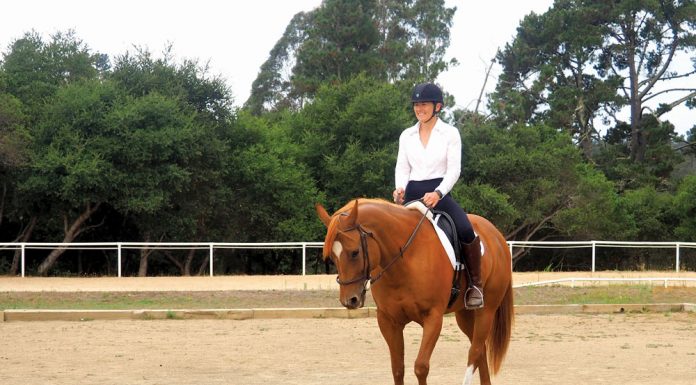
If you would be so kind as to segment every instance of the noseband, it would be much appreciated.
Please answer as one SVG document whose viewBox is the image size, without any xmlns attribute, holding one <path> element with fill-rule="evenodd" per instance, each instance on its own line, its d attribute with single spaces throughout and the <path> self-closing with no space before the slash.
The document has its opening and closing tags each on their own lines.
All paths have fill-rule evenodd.
<svg viewBox="0 0 696 385">
<path fill-rule="evenodd" d="M 375 239 L 373 234 L 364 230 L 360 224 L 342 231 L 343 232 L 354 231 L 358 231 L 360 235 L 360 246 L 363 256 L 363 262 L 364 268 L 362 276 L 357 277 L 349 280 L 343 281 L 337 276 L 336 281 L 340 286 L 349 285 L 358 282 L 363 282 L 363 296 L 368 289 L 367 287 L 368 281 L 372 285 L 379 280 L 386 271 L 397 261 L 402 258 L 405 252 L 411 244 L 415 236 L 426 216 L 427 211 L 425 211 L 404 246 L 400 248 L 399 255 L 395 256 L 375 277 L 371 277 L 371 272 L 368 246 L 367 241 L 368 236 Z"/>
</svg>

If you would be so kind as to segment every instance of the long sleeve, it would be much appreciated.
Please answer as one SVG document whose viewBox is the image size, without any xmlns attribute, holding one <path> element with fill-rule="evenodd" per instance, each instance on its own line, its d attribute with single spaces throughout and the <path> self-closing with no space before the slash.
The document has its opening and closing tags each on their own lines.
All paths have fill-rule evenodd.
<svg viewBox="0 0 696 385">
<path fill-rule="evenodd" d="M 400 135 L 399 141 L 399 146 L 396 165 L 395 168 L 395 188 L 405 188 L 409 180 L 411 169 L 406 153 L 407 149 L 405 142 L 405 132 Z"/>
</svg>

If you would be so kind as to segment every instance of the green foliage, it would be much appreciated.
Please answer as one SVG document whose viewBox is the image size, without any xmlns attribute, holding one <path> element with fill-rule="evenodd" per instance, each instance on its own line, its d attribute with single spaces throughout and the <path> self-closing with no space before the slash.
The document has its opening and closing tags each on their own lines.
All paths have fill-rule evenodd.
<svg viewBox="0 0 696 385">
<path fill-rule="evenodd" d="M 696 242 L 696 176 L 691 175 L 684 178 L 678 187 L 674 199 L 673 211 L 679 222 L 674 232 L 678 239 L 683 241 Z"/>
<path fill-rule="evenodd" d="M 72 30 L 65 33 L 59 32 L 52 36 L 49 42 L 44 42 L 40 35 L 34 32 L 25 34 L 22 38 L 15 40 L 10 47 L 10 52 L 4 55 L 3 66 L 6 91 L 16 96 L 30 109 L 43 103 L 44 99 L 54 94 L 60 86 L 80 80 L 96 78 L 98 71 L 95 65 L 99 60 L 103 60 L 101 56 L 92 54 L 83 42 L 77 38 Z"/>
<path fill-rule="evenodd" d="M 114 169 L 93 144 L 93 140 L 99 140 L 101 132 L 105 129 L 105 117 L 116 96 L 114 88 L 106 86 L 95 80 L 72 84 L 58 90 L 56 94 L 44 108 L 33 135 L 35 139 L 30 147 L 31 171 L 26 180 L 19 183 L 20 191 L 38 201 L 46 197 L 59 207 L 71 207 L 106 201 L 112 192 L 113 185 L 109 178 Z"/>
<path fill-rule="evenodd" d="M 462 183 L 457 183 L 451 193 L 453 197 L 467 212 L 485 217 L 494 223 L 501 229 L 511 229 L 520 215 L 519 211 L 512 203 L 509 196 L 503 192 L 499 191 L 497 187 L 491 184 L 471 183 L 466 184 Z"/>
<path fill-rule="evenodd" d="M 570 203 L 569 199 L 578 182 L 576 166 L 580 161 L 580 156 L 567 134 L 561 133 L 545 126 L 527 126 L 519 125 L 508 128 L 501 128 L 491 124 L 462 127 L 464 162 L 461 180 L 469 184 L 495 186 L 499 197 L 506 197 L 510 207 L 504 210 L 515 217 L 500 221 L 511 225 L 502 228 L 507 236 L 528 236 L 544 228 L 549 228 L 552 218 Z M 485 207 L 484 203 L 473 203 L 474 207 Z"/>
<path fill-rule="evenodd" d="M 341 82 L 376 66 L 379 59 L 376 48 L 379 40 L 378 32 L 371 19 L 375 12 L 375 2 L 371 0 L 346 1 L 342 0 L 325 0 L 315 12 L 311 25 L 307 31 L 307 38 L 298 49 L 296 53 L 297 63 L 293 70 L 293 82 L 296 88 L 303 94 L 313 95 L 321 84 L 329 83 L 333 84 Z"/>
<path fill-rule="evenodd" d="M 330 208 L 338 208 L 351 199 L 362 196 L 373 197 L 388 197 L 393 185 L 394 169 L 399 135 L 403 129 L 410 125 L 412 114 L 408 108 L 407 94 L 397 87 L 389 84 L 372 80 L 364 76 L 360 76 L 338 86 L 320 88 L 314 101 L 289 119 L 289 131 L 292 139 L 301 145 L 301 160 L 306 163 L 319 189 L 325 192 Z"/>
<path fill-rule="evenodd" d="M 0 173 L 11 168 L 17 168 L 25 162 L 25 150 L 26 144 L 29 139 L 25 126 L 27 118 L 23 111 L 23 107 L 21 101 L 15 97 L 9 94 L 0 92 Z"/>
<path fill-rule="evenodd" d="M 601 173 L 586 164 L 580 164 L 576 166 L 579 177 L 578 184 L 571 197 L 571 203 L 568 208 L 560 212 L 555 222 L 559 233 L 578 240 L 603 239 L 634 239 L 636 232 L 636 224 L 630 214 L 621 203 L 621 199 L 617 194 L 614 188 L 614 184 Z"/>
<path fill-rule="evenodd" d="M 593 158 L 593 142 L 599 139 L 593 122 L 601 117 L 609 124 L 622 125 L 615 119 L 615 113 L 623 106 L 630 106 L 630 133 L 628 145 L 630 162 L 640 163 L 650 156 L 649 127 L 659 125 L 646 120 L 654 120 L 676 106 L 689 100 L 696 89 L 670 87 L 669 79 L 693 77 L 695 72 L 674 70 L 674 59 L 686 56 L 696 45 L 696 26 L 693 22 L 696 7 L 692 1 L 619 1 L 611 2 L 556 0 L 552 8 L 540 15 L 532 13 L 524 18 L 512 43 L 508 44 L 496 57 L 504 68 L 490 106 L 502 124 L 542 122 L 569 132 L 581 146 L 587 159 Z M 657 96 L 670 94 L 673 101 L 656 106 L 651 99 Z"/>
<path fill-rule="evenodd" d="M 263 119 L 242 113 L 235 125 L 242 140 L 233 144 L 225 167 L 224 176 L 228 188 L 234 189 L 230 207 L 235 213 L 236 222 L 232 232 L 236 238 L 248 241 L 269 241 L 307 239 L 313 239 L 318 236 L 321 224 L 316 220 L 313 207 L 315 200 L 321 198 L 314 185 L 307 169 L 295 156 L 298 152 L 297 145 L 291 142 L 285 128 L 281 126 L 268 127 Z"/>
<path fill-rule="evenodd" d="M 411 85 L 426 80 L 434 81 L 440 73 L 456 63 L 454 59 L 448 62 L 443 59 L 449 43 L 449 28 L 456 8 L 446 8 L 443 0 L 432 1 L 412 0 L 407 1 L 343 0 L 325 0 L 318 8 L 308 13 L 298 13 L 291 21 L 284 34 L 270 52 L 270 57 L 262 66 L 245 106 L 255 114 L 290 107 L 299 110 L 307 100 L 311 100 L 321 86 L 341 84 L 360 74 L 382 81 L 394 82 L 403 81 Z"/>
<path fill-rule="evenodd" d="M 643 135 L 646 141 L 646 150 L 644 159 L 640 162 L 632 161 L 630 157 L 631 129 L 628 124 L 621 122 L 606 132 L 603 145 L 597 150 L 594 158 L 599 168 L 606 174 L 608 178 L 616 182 L 620 191 L 639 188 L 643 186 L 650 186 L 663 190 L 671 188 L 671 175 L 677 165 L 684 160 L 680 152 L 674 151 L 671 140 L 676 136 L 673 125 L 668 122 L 659 122 L 653 115 L 643 118 Z"/>
<path fill-rule="evenodd" d="M 658 191 L 651 187 L 644 187 L 639 189 L 628 191 L 622 196 L 620 204 L 632 217 L 635 223 L 636 233 L 630 238 L 642 241 L 664 241 L 671 240 L 673 235 L 671 230 L 675 223 L 671 210 L 673 203 L 673 198 L 671 194 Z"/>
<path fill-rule="evenodd" d="M 325 229 L 317 219 L 312 204 L 322 201 L 331 211 L 357 196 L 390 198 L 399 134 L 414 121 L 408 98 L 413 82 L 434 78 L 449 64 L 443 60 L 454 8 L 444 8 L 442 1 L 330 1 L 312 12 L 296 16 L 262 68 L 246 110 L 233 110 L 231 92 L 224 82 L 194 60 L 175 61 L 171 46 L 159 58 L 142 49 L 116 57 L 112 66 L 107 56 L 92 52 L 71 33 L 58 33 L 47 42 L 33 32 L 13 42 L 0 65 L 0 229 L 4 239 L 26 235 L 30 241 L 53 241 L 67 236 L 84 241 L 292 241 L 321 239 Z M 548 13 L 526 17 L 515 40 L 498 57 L 505 68 L 494 99 L 493 119 L 458 110 L 452 117 L 461 125 L 463 144 L 462 177 L 451 193 L 468 211 L 492 219 L 510 239 L 577 239 L 694 240 L 696 183 L 691 175 L 677 182 L 673 170 L 684 158 L 673 150 L 674 126 L 657 118 L 664 109 L 642 116 L 639 125 L 645 155 L 638 162 L 632 155 L 635 125 L 619 122 L 599 141 L 591 123 L 603 109 L 612 110 L 623 102 L 616 92 L 617 78 L 599 64 L 609 60 L 622 69 L 615 45 L 608 54 L 603 7 L 648 7 L 655 2 L 605 4 L 559 0 Z M 300 260 L 290 252 L 234 251 L 234 257 L 218 256 L 217 270 L 253 273 L 298 272 Z M 155 272 L 192 274 L 206 267 L 197 255 L 155 251 L 148 260 Z M 104 271 L 98 258 L 83 263 L 78 252 L 80 271 Z M 674 20 L 684 20 L 685 8 L 666 2 L 665 9 L 674 11 Z M 73 262 L 59 261 L 53 272 L 75 271 Z M 656 56 L 650 56 L 645 71 L 654 71 L 661 65 Z M 0 266 L 11 266 L 8 258 L 0 258 Z M 123 266 L 133 273 L 132 260 Z M 685 140 L 694 141 L 693 129 Z M 111 267 L 114 256 L 105 257 Z"/>
</svg>

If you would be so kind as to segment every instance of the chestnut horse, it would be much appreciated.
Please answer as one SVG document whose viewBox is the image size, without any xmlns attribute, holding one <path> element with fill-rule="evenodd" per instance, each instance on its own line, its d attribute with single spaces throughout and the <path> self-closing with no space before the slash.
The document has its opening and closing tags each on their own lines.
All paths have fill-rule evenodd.
<svg viewBox="0 0 696 385">
<path fill-rule="evenodd" d="M 468 216 L 484 247 L 481 269 L 481 278 L 484 289 L 485 307 L 475 310 L 464 310 L 463 294 L 448 308 L 454 270 L 430 222 L 422 220 L 424 214 L 383 200 L 361 199 L 349 202 L 331 217 L 319 203 L 315 207 L 321 220 L 328 228 L 323 251 L 324 258 L 331 258 L 338 270 L 337 280 L 340 285 L 340 302 L 349 309 L 363 307 L 368 281 L 377 307 L 377 322 L 390 351 L 392 372 L 395 385 L 404 384 L 404 341 L 403 332 L 405 325 L 413 321 L 421 325 L 423 329 L 422 341 L 415 363 L 415 372 L 420 385 L 426 384 L 431 355 L 441 332 L 444 314 L 454 312 L 458 326 L 471 340 L 464 379 L 464 385 L 471 384 L 475 371 L 479 370 L 480 384 L 490 385 L 490 372 L 497 373 L 508 348 L 514 314 L 511 265 L 511 256 L 503 236 L 487 219 L 474 215 Z M 461 288 L 466 288 L 466 277 L 462 277 Z"/>
</svg>

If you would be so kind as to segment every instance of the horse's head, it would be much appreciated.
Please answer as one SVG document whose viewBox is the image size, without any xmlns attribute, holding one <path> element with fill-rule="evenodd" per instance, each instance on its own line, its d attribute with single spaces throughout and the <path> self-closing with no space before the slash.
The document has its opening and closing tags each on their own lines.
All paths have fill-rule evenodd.
<svg viewBox="0 0 696 385">
<path fill-rule="evenodd" d="M 370 251 L 379 252 L 377 247 L 368 247 L 368 242 L 374 241 L 370 233 L 360 226 L 357 220 L 358 216 L 358 201 L 356 200 L 346 205 L 331 217 L 319 203 L 315 207 L 321 220 L 327 227 L 327 234 L 324 241 L 323 254 L 324 259 L 330 258 L 337 268 L 338 272 L 337 282 L 340 286 L 340 302 L 347 308 L 352 309 L 361 308 L 364 304 L 367 284 L 370 279 Z"/>
</svg>

